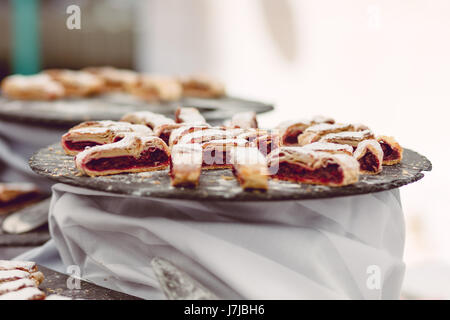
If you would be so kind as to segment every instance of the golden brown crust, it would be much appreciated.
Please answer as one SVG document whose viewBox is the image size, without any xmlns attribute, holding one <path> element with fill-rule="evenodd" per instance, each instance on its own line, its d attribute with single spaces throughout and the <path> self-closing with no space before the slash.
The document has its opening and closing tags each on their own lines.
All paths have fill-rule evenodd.
<svg viewBox="0 0 450 320">
<path fill-rule="evenodd" d="M 105 84 L 103 79 L 94 74 L 83 71 L 76 71 L 64 69 L 49 69 L 44 71 L 44 73 L 49 75 L 52 79 L 58 82 L 65 88 L 66 96 L 77 96 L 84 97 L 93 95 L 104 91 Z"/>
<path fill-rule="evenodd" d="M 178 107 L 175 113 L 175 122 L 178 123 L 182 123 L 199 125 L 203 125 L 207 124 L 206 120 L 205 119 L 201 114 L 197 108 L 191 108 L 186 107 L 184 108 Z"/>
<path fill-rule="evenodd" d="M 0 183 L 0 215 L 7 214 L 19 210 L 37 202 L 43 199 L 44 195 L 34 184 L 28 183 Z"/>
<path fill-rule="evenodd" d="M 203 150 L 199 144 L 177 144 L 172 147 L 171 152 L 170 170 L 169 173 L 171 180 L 171 185 L 175 187 L 184 187 L 195 188 L 198 184 L 202 168 Z"/>
<path fill-rule="evenodd" d="M 183 90 L 183 96 L 187 97 L 210 98 L 219 98 L 225 95 L 225 88 L 224 84 L 218 81 L 206 76 L 202 75 L 192 75 L 194 76 L 184 77 L 179 79 Z"/>
<path fill-rule="evenodd" d="M 53 100 L 63 98 L 65 95 L 65 90 L 63 86 L 48 75 L 44 74 L 37 74 L 29 76 L 19 75 L 12 75 L 7 77 L 2 81 L 1 86 L 2 94 L 10 99 L 29 100 Z"/>
<path fill-rule="evenodd" d="M 265 158 L 257 148 L 251 147 L 235 147 L 230 150 L 230 156 L 233 172 L 243 190 L 268 190 L 268 180 L 269 172 L 267 167 L 267 163 Z"/>
<path fill-rule="evenodd" d="M 399 156 L 398 158 L 390 160 L 386 159 L 386 154 L 384 155 L 383 164 L 384 165 L 393 165 L 397 164 L 401 162 L 403 157 L 403 149 L 400 144 L 396 141 L 394 137 L 388 136 L 383 136 L 377 136 L 377 140 L 383 148 L 384 146 L 382 145 L 386 144 L 390 148 L 395 151 L 398 152 Z"/>
<path fill-rule="evenodd" d="M 351 124 L 334 124 L 323 123 L 314 125 L 307 128 L 302 134 L 298 136 L 298 145 L 303 146 L 318 141 L 324 136 L 331 133 L 336 133 L 346 131 L 351 131 L 353 128 Z"/>
<path fill-rule="evenodd" d="M 360 142 L 353 155 L 360 163 L 360 172 L 364 174 L 369 174 L 374 175 L 378 174 L 382 171 L 383 155 L 383 151 L 379 143 L 375 140 L 365 140 Z M 373 167 L 369 170 L 364 169 L 364 157 L 369 153 L 376 158 L 377 164 L 375 168 Z"/>
<path fill-rule="evenodd" d="M 152 102 L 157 101 L 176 101 L 180 99 L 182 95 L 182 88 L 178 81 L 172 78 L 163 76 L 147 75 L 140 75 L 137 82 L 132 83 L 127 86 L 127 91 L 131 94 L 140 98 L 146 101 Z"/>
</svg>

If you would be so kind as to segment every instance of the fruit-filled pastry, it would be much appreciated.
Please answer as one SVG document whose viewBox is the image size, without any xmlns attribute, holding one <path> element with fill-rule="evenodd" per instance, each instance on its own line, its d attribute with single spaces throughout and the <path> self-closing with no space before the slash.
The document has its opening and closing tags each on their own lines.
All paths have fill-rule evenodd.
<svg viewBox="0 0 450 320">
<path fill-rule="evenodd" d="M 232 171 L 241 186 L 243 190 L 268 190 L 268 179 L 269 173 L 266 159 L 256 147 L 235 147 L 230 150 L 230 159 L 232 166 Z"/>
<path fill-rule="evenodd" d="M 171 181 L 171 185 L 175 187 L 180 187 L 195 188 L 198 184 L 202 168 L 203 150 L 201 144 L 175 144 L 171 150 L 171 154 L 169 174 Z"/>
<path fill-rule="evenodd" d="M 69 130 L 67 133 L 62 136 L 61 144 L 67 155 L 75 155 L 89 147 L 90 147 L 112 143 L 122 140 L 125 133 L 134 133 L 143 136 L 152 136 L 153 134 L 152 130 L 143 125 L 136 125 L 124 122 L 116 122 L 116 125 L 112 124 L 108 126 L 82 125 Z"/>
<path fill-rule="evenodd" d="M 203 158 L 202 169 L 216 169 L 231 168 L 230 150 L 234 147 L 247 147 L 251 145 L 247 140 L 243 139 L 221 139 L 219 140 L 213 140 L 206 142 L 202 144 L 203 152 Z"/>
<path fill-rule="evenodd" d="M 17 291 L 23 289 L 23 288 L 36 287 L 36 282 L 33 280 L 29 278 L 23 278 L 21 279 L 13 280 L 0 283 L 0 295 L 2 295 L 11 292 Z"/>
<path fill-rule="evenodd" d="M 256 116 L 256 113 L 253 111 L 249 111 L 247 112 L 243 112 L 235 114 L 230 120 L 225 123 L 225 126 L 231 128 L 251 129 L 251 128 L 255 129 L 258 128 L 258 124 Z"/>
<path fill-rule="evenodd" d="M 359 164 L 357 160 L 351 156 L 344 154 L 333 154 L 322 152 L 311 151 L 301 147 L 280 147 L 271 153 L 268 157 L 268 165 L 271 171 L 272 178 L 300 183 L 317 184 L 332 186 L 344 186 L 358 182 L 359 172 Z"/>
<path fill-rule="evenodd" d="M 22 261 L 4 260 L 0 260 L 0 271 L 9 270 L 20 270 L 25 271 L 31 273 L 38 271 L 38 269 L 36 263 L 31 261 Z"/>
<path fill-rule="evenodd" d="M 181 127 L 174 129 L 171 131 L 168 145 L 171 146 L 178 144 L 179 141 L 183 136 L 194 132 L 201 131 L 212 128 L 208 125 L 190 125 L 184 124 Z M 222 130 L 222 128 L 216 127 L 215 128 L 215 129 Z"/>
<path fill-rule="evenodd" d="M 303 146 L 315 142 L 319 141 L 321 137 L 331 133 L 334 133 L 346 131 L 352 131 L 354 127 L 350 124 L 334 124 L 322 123 L 320 124 L 314 125 L 307 128 L 302 134 L 298 136 L 298 145 Z"/>
<path fill-rule="evenodd" d="M 225 95 L 225 88 L 224 84 L 216 80 L 203 75 L 193 75 L 195 76 L 184 77 L 180 79 L 183 91 L 183 96 L 187 97 L 210 98 L 219 98 Z"/>
<path fill-rule="evenodd" d="M 177 109 L 175 113 L 175 119 L 176 123 L 183 123 L 195 125 L 203 125 L 207 124 L 206 120 L 196 108 L 177 108 Z"/>
<path fill-rule="evenodd" d="M 30 183 L 0 183 L 0 215 L 5 214 L 21 209 L 42 199 L 43 199 L 44 195 L 34 184 Z M 0 270 L 2 270 L 2 266 L 0 263 Z"/>
<path fill-rule="evenodd" d="M 380 144 L 383 151 L 384 156 L 383 157 L 383 165 L 392 165 L 400 163 L 402 159 L 403 155 L 403 149 L 400 145 L 393 137 L 385 136 L 380 136 L 376 138 L 378 139 L 377 140 Z"/>
<path fill-rule="evenodd" d="M 104 88 L 104 81 L 99 77 L 93 74 L 83 71 L 76 71 L 64 69 L 50 69 L 43 72 L 49 75 L 52 79 L 62 84 L 65 89 L 66 96 L 82 96 L 80 97 L 88 96 L 102 92 Z"/>
<path fill-rule="evenodd" d="M 180 84 L 176 79 L 169 77 L 164 76 L 148 75 L 140 75 L 137 81 L 128 85 L 126 90 L 131 94 L 138 97 L 143 100 L 151 102 L 158 101 L 164 101 L 166 102 L 179 100 L 182 95 L 182 88 Z"/>
<path fill-rule="evenodd" d="M 141 172 L 165 169 L 169 165 L 170 153 L 169 149 L 162 139 L 152 136 L 141 137 L 134 134 L 126 134 L 122 140 L 114 143 L 89 148 L 78 154 L 75 159 L 76 166 L 81 173 L 91 176 L 95 176 L 108 175 L 122 173 Z"/>
<path fill-rule="evenodd" d="M 360 172 L 364 174 L 377 174 L 382 171 L 383 151 L 378 141 L 374 140 L 366 140 L 359 143 L 353 155 L 358 161 L 360 165 Z"/>
<path fill-rule="evenodd" d="M 155 113 L 148 111 L 138 111 L 136 112 L 131 112 L 126 114 L 122 117 L 120 121 L 128 122 L 134 124 L 140 124 L 145 125 L 154 130 L 158 126 L 166 124 L 175 124 L 175 121 L 163 115 Z"/>
<path fill-rule="evenodd" d="M 257 147 L 262 154 L 266 156 L 271 152 L 280 146 L 281 142 L 278 130 L 271 130 L 251 129 L 247 129 L 241 134 L 236 137 L 241 138 L 248 140 L 253 146 Z"/>
<path fill-rule="evenodd" d="M 23 288 L 13 291 L 8 292 L 0 295 L 0 300 L 44 300 L 46 297 L 45 293 L 36 287 L 23 287 Z"/>
<path fill-rule="evenodd" d="M 104 81 L 104 86 L 103 91 L 118 91 L 126 90 L 127 87 L 131 86 L 137 82 L 139 78 L 139 74 L 135 71 L 124 69 L 119 69 L 111 67 L 89 67 L 82 70 L 100 77 Z"/>
<path fill-rule="evenodd" d="M 375 139 L 375 137 L 371 130 L 364 130 L 362 131 L 347 131 L 336 133 L 331 133 L 324 136 L 320 140 L 320 142 L 340 144 L 349 145 L 355 150 L 359 144 L 361 142 L 365 140 Z"/>
<path fill-rule="evenodd" d="M 186 144 L 193 143 L 199 143 L 201 144 L 213 140 L 233 139 L 238 137 L 239 135 L 243 133 L 243 129 L 233 129 L 225 130 L 222 128 L 208 128 L 208 129 L 196 131 L 181 136 L 178 143 Z"/>
<path fill-rule="evenodd" d="M 303 148 L 308 150 L 315 151 L 326 152 L 335 154 L 340 153 L 346 154 L 352 156 L 353 154 L 353 149 L 351 146 L 343 144 L 332 143 L 326 142 L 315 142 L 304 146 Z"/>
<path fill-rule="evenodd" d="M 63 85 L 56 81 L 46 74 L 38 74 L 34 75 L 12 75 L 7 77 L 2 81 L 1 86 L 2 94 L 8 98 L 12 99 L 27 100 L 53 100 L 63 98 L 65 95 L 65 90 Z"/>
<path fill-rule="evenodd" d="M 282 145 L 298 145 L 298 137 L 309 127 L 316 124 L 326 123 L 330 124 L 334 124 L 334 119 L 326 117 L 321 116 L 317 116 L 310 120 L 291 120 L 285 121 L 278 125 L 277 128 L 280 132 L 281 142 Z"/>
</svg>

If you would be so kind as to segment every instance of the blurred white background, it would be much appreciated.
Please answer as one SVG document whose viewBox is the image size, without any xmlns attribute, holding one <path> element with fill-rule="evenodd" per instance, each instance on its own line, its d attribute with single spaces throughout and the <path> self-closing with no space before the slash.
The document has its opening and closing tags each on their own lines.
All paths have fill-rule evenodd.
<svg viewBox="0 0 450 320">
<path fill-rule="evenodd" d="M 139 70 L 170 73 L 202 71 L 224 80 L 230 94 L 276 103 L 276 111 L 260 116 L 260 125 L 270 127 L 286 119 L 309 117 L 317 114 L 330 115 L 341 121 L 362 122 L 373 128 L 377 133 L 395 136 L 403 146 L 416 150 L 428 157 L 433 162 L 433 171 L 418 183 L 402 188 L 401 192 L 407 224 L 407 234 L 405 260 L 409 268 L 434 261 L 450 266 L 450 197 L 448 160 L 450 152 L 446 143 L 449 136 L 450 96 L 450 1 L 446 0 L 235 0 L 220 1 L 199 0 L 151 0 L 142 2 L 137 14 L 139 23 L 137 59 Z M 450 272 L 450 268 L 443 268 L 444 272 Z"/>
</svg>

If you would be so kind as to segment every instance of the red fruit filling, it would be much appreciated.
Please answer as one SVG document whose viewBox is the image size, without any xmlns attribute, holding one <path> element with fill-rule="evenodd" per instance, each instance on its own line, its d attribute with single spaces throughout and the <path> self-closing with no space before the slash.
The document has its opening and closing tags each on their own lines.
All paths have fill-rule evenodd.
<svg viewBox="0 0 450 320">
<path fill-rule="evenodd" d="M 104 158 L 94 159 L 86 163 L 86 167 L 90 170 L 95 171 L 118 170 L 125 170 L 139 168 L 150 167 L 154 167 L 162 165 L 167 165 L 169 162 L 169 158 L 166 152 L 160 149 L 151 148 L 141 153 L 139 159 L 132 156 L 125 156 Z"/>
<path fill-rule="evenodd" d="M 384 142 L 380 142 L 380 144 L 384 154 L 383 159 L 384 160 L 388 160 L 388 161 L 392 160 L 396 160 L 400 158 L 400 155 L 398 151 L 394 149 L 388 144 Z"/>
<path fill-rule="evenodd" d="M 328 164 L 326 167 L 314 170 L 307 169 L 299 165 L 286 162 L 280 162 L 277 173 L 273 175 L 280 180 L 286 180 L 298 182 L 320 183 L 323 184 L 333 183 L 338 184 L 343 181 L 343 174 L 342 170 L 339 165 L 335 164 Z"/>
<path fill-rule="evenodd" d="M 363 171 L 372 172 L 377 172 L 380 164 L 378 158 L 371 152 L 367 152 L 363 157 L 358 160 L 360 165 L 360 169 Z"/>
<path fill-rule="evenodd" d="M 283 143 L 286 145 L 289 144 L 298 144 L 298 136 L 304 132 L 301 130 L 292 130 L 294 131 L 290 131 L 285 134 Z"/>
<path fill-rule="evenodd" d="M 70 150 L 78 151 L 82 151 L 87 147 L 91 147 L 95 146 L 100 145 L 99 143 L 91 141 L 75 141 L 77 142 L 69 141 L 65 141 L 65 146 Z"/>
</svg>

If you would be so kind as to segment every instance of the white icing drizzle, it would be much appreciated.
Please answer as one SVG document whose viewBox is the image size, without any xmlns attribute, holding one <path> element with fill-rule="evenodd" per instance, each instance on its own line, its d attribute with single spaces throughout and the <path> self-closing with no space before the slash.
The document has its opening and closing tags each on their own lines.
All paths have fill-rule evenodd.
<svg viewBox="0 0 450 320">
<path fill-rule="evenodd" d="M 32 275 L 28 272 L 21 270 L 13 269 L 15 270 L 0 270 L 0 282 L 6 281 L 17 280 L 15 279 L 30 278 L 31 276 Z"/>
<path fill-rule="evenodd" d="M 36 268 L 36 264 L 35 262 L 27 261 L 20 261 L 0 260 L 0 270 L 8 270 L 19 269 L 23 269 L 29 272 L 33 272 Z"/>
<path fill-rule="evenodd" d="M 353 153 L 353 149 L 352 147 L 347 145 L 339 144 L 324 142 L 315 142 L 304 146 L 303 148 L 310 150 L 316 151 L 331 152 L 345 152 L 351 155 Z"/>
<path fill-rule="evenodd" d="M 36 282 L 31 279 L 27 278 L 24 278 L 20 279 L 6 282 L 0 283 L 0 295 L 10 292 L 19 290 L 20 289 L 26 287 L 36 287 Z"/>
</svg>

